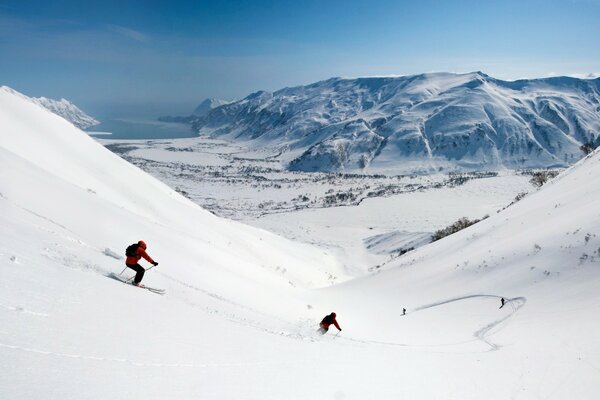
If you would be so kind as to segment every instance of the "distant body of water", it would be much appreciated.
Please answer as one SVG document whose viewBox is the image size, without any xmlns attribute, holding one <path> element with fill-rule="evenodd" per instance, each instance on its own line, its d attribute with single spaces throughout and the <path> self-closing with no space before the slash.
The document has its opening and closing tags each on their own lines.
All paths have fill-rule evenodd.
<svg viewBox="0 0 600 400">
<path fill-rule="evenodd" d="M 188 138 L 197 136 L 197 134 L 193 133 L 190 125 L 178 123 L 168 123 L 150 119 L 122 118 L 116 118 L 114 119 L 101 119 L 101 124 L 92 127 L 87 130 L 92 136 L 101 137 L 107 139 L 160 139 L 183 138 Z M 98 132 L 103 134 L 95 134 L 92 132 Z M 112 135 L 105 135 L 109 132 Z"/>
</svg>

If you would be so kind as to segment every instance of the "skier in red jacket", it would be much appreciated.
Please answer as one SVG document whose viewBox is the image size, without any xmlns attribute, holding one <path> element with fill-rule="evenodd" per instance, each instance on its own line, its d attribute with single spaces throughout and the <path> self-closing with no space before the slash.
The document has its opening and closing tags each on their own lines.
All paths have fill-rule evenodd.
<svg viewBox="0 0 600 400">
<path fill-rule="evenodd" d="M 323 335 L 328 332 L 329 327 L 332 323 L 340 332 L 342 330 L 339 325 L 336 319 L 336 314 L 337 313 L 333 312 L 332 313 L 324 317 L 320 324 L 320 329 L 317 331 Z"/>
<path fill-rule="evenodd" d="M 145 271 L 145 269 L 140 265 L 138 263 L 141 258 L 143 258 L 156 267 L 158 264 L 145 251 L 147 247 L 144 241 L 140 240 L 137 244 L 137 249 L 133 250 L 133 253 L 126 253 L 127 257 L 125 263 L 128 268 L 132 269 L 137 272 L 132 285 L 144 287 L 141 284 Z"/>
</svg>

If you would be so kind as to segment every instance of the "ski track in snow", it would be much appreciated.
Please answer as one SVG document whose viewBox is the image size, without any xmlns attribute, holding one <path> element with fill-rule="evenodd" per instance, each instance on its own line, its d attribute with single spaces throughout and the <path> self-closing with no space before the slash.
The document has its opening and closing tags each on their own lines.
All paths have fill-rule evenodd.
<svg viewBox="0 0 600 400">
<path fill-rule="evenodd" d="M 49 222 L 54 225 L 59 227 L 71 233 L 76 235 L 76 233 L 72 231 L 65 226 L 43 215 L 37 213 L 29 209 L 20 206 L 15 204 L 15 206 L 37 217 L 41 219 Z"/>
<path fill-rule="evenodd" d="M 488 324 L 476 331 L 473 335 L 475 339 L 468 340 L 460 342 L 439 344 L 418 344 L 402 343 L 370 340 L 356 339 L 349 337 L 340 337 L 341 340 L 365 344 L 405 347 L 409 348 L 414 347 L 427 348 L 455 346 L 472 342 L 476 340 L 482 341 L 490 347 L 489 351 L 494 351 L 499 350 L 501 346 L 489 340 L 488 337 L 491 330 L 510 318 L 521 308 L 524 306 L 527 301 L 525 297 L 519 297 L 511 298 L 504 297 L 507 301 L 505 303 L 511 306 L 512 312 L 503 318 L 496 320 Z M 455 302 L 473 298 L 489 297 L 501 299 L 504 296 L 480 294 L 470 295 L 453 298 L 429 304 L 414 308 L 412 312 L 416 312 Z"/>
<path fill-rule="evenodd" d="M 343 340 L 357 343 L 379 345 L 406 347 L 443 347 L 454 346 L 469 343 L 475 340 L 481 341 L 491 347 L 488 351 L 494 351 L 499 350 L 501 346 L 489 340 L 489 334 L 496 327 L 510 318 L 521 308 L 525 305 L 527 301 L 525 297 L 521 297 L 509 298 L 505 297 L 503 298 L 507 299 L 506 304 L 511 306 L 512 312 L 506 316 L 490 323 L 473 333 L 475 339 L 452 343 L 415 345 L 415 344 L 368 340 L 356 339 L 349 337 L 339 337 Z M 184 300 L 185 303 L 192 307 L 200 309 L 207 313 L 221 315 L 225 317 L 232 322 L 259 330 L 266 333 L 298 340 L 316 340 L 312 335 L 308 335 L 301 332 L 288 332 L 270 329 L 255 321 L 248 320 L 247 318 L 241 318 L 234 314 L 221 311 L 215 308 L 205 306 L 201 306 L 188 300 Z M 223 301 L 233 306 L 265 316 L 272 317 L 258 311 L 239 304 L 224 298 L 223 297 L 186 283 L 161 273 L 162 276 L 169 279 L 178 284 L 188 288 L 202 293 L 219 301 Z M 414 308 L 413 311 L 417 312 L 447 304 L 464 300 L 476 298 L 495 298 L 499 299 L 504 296 L 484 294 L 475 294 L 452 298 Z M 305 322 L 301 328 L 307 332 L 312 331 L 308 326 L 309 322 Z M 121 281 L 112 273 L 105 276 Z M 335 335 L 334 339 L 339 336 Z"/>
<path fill-rule="evenodd" d="M 257 330 L 268 334 L 285 337 L 296 340 L 315 340 L 314 336 L 303 334 L 304 331 L 309 332 L 313 331 L 313 327 L 319 324 L 315 321 L 302 321 L 295 325 L 295 328 L 301 329 L 303 332 L 294 332 L 272 329 L 257 321 L 242 317 L 234 313 L 221 310 L 216 308 L 198 304 L 188 299 L 182 299 L 186 304 L 209 314 L 222 316 L 231 322 Z M 157 273 L 187 288 L 197 291 L 218 301 L 222 301 L 228 304 L 241 309 L 279 322 L 285 324 L 289 324 L 288 321 L 232 301 L 215 294 L 208 291 L 178 280 L 162 273 L 158 272 Z"/>
<path fill-rule="evenodd" d="M 55 352 L 1 343 L 0 346 L 2 348 L 43 355 L 74 359 L 128 364 L 137 367 L 166 368 L 206 368 L 229 367 L 242 367 L 253 366 L 266 363 L 177 363 L 143 362 L 122 358 L 93 356 Z M 475 338 L 490 346 L 489 352 L 499 350 L 501 346 L 490 341 L 488 337 L 491 330 L 510 318 L 521 308 L 526 304 L 526 297 L 509 298 L 507 302 L 512 308 L 512 312 L 508 315 L 489 324 L 483 327 L 474 333 Z M 485 297 L 500 298 L 503 296 L 479 294 L 481 295 L 470 295 L 449 299 L 415 308 L 415 312 L 467 299 Z M 367 344 L 407 347 L 437 347 L 434 345 L 414 345 L 403 343 L 398 343 L 355 339 L 346 337 L 340 337 L 341 340 Z M 38 316 L 48 316 L 45 314 L 32 312 L 19 307 L 15 307 L 0 305 L 1 306 L 10 310 L 24 312 Z M 285 336 L 291 336 L 281 332 L 277 332 L 249 324 L 249 325 L 261 330 L 274 334 Z M 311 338 L 298 334 L 296 338 L 306 339 Z M 456 345 L 461 343 L 438 345 L 441 346 L 449 346 Z M 239 323 L 248 324 L 241 321 L 233 321 Z M 331 340 L 338 338 L 335 334 Z M 283 363 L 270 363 L 273 364 L 285 364 Z M 462 343 L 468 343 L 468 340 Z"/>
<path fill-rule="evenodd" d="M 267 364 L 278 365 L 284 365 L 290 363 L 267 363 L 265 362 L 257 363 L 176 363 L 140 362 L 123 358 L 88 356 L 84 355 L 55 352 L 1 343 L 0 344 L 0 348 L 2 348 L 43 355 L 74 359 L 111 362 L 127 364 L 138 367 L 175 367 L 198 368 L 223 367 L 243 367 Z"/>
<path fill-rule="evenodd" d="M 506 298 L 506 304 L 510 305 L 512 309 L 512 312 L 506 316 L 502 318 L 492 322 L 475 332 L 473 336 L 490 346 L 490 351 L 495 351 L 501 348 L 501 346 L 492 342 L 487 338 L 491 330 L 510 318 L 521 308 L 526 304 L 527 299 L 524 297 L 517 297 L 513 298 Z M 476 294 L 474 295 L 469 295 L 450 299 L 430 304 L 415 308 L 414 311 L 420 311 L 454 302 L 460 301 L 473 298 L 489 297 L 501 299 L 504 296 L 480 294 Z"/>
<path fill-rule="evenodd" d="M 186 298 L 180 298 L 177 300 L 181 300 L 187 305 L 211 315 L 217 315 L 222 317 L 233 323 L 258 330 L 265 333 L 280 336 L 284 336 L 292 339 L 301 340 L 315 340 L 312 336 L 303 335 L 302 333 L 271 329 L 257 321 L 242 317 L 234 313 L 221 310 L 216 308 L 198 304 Z M 237 308 L 279 321 L 285 324 L 287 321 L 237 303 L 205 290 L 181 281 L 164 274 L 157 271 L 160 275 L 171 280 L 176 283 L 185 287 L 199 292 L 218 301 L 222 301 Z M 103 275 L 121 282 L 126 283 L 116 274 L 112 272 L 108 274 Z M 166 292 L 156 292 L 159 294 L 166 295 Z M 312 325 L 317 325 L 316 321 L 311 321 Z M 310 324 L 306 323 L 307 327 Z"/>
<path fill-rule="evenodd" d="M 36 312 L 29 310 L 19 306 L 11 306 L 3 304 L 0 304 L 0 307 L 4 308 L 11 311 L 42 317 L 48 317 L 48 314 Z"/>
</svg>

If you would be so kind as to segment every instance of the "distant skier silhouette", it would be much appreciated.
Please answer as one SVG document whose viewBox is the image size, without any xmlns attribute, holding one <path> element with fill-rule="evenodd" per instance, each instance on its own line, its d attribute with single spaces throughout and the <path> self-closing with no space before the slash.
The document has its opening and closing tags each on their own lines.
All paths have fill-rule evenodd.
<svg viewBox="0 0 600 400">
<path fill-rule="evenodd" d="M 137 272 L 132 285 L 144 287 L 141 284 L 145 271 L 145 270 L 142 266 L 138 264 L 139 261 L 142 257 L 150 263 L 155 266 L 157 266 L 159 262 L 155 262 L 145 251 L 147 247 L 144 241 L 140 240 L 137 244 L 133 244 L 127 247 L 126 252 L 127 257 L 125 263 L 127 267 Z"/>
<path fill-rule="evenodd" d="M 329 327 L 332 323 L 340 332 L 342 330 L 339 325 L 336 319 L 336 314 L 337 313 L 333 312 L 332 313 L 324 317 L 320 324 L 320 329 L 317 331 L 323 335 L 328 332 Z"/>
<path fill-rule="evenodd" d="M 501 301 L 501 306 L 499 307 L 500 309 L 503 308 L 506 302 L 504 298 L 502 296 Z"/>
<path fill-rule="evenodd" d="M 407 309 L 403 308 L 402 316 L 406 315 L 406 310 Z"/>
</svg>

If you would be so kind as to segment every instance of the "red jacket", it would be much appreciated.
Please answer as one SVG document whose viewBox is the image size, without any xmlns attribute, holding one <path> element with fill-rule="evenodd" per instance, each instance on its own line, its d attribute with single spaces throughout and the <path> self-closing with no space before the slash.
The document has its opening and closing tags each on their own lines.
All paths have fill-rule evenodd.
<svg viewBox="0 0 600 400">
<path fill-rule="evenodd" d="M 142 257 L 146 260 L 151 263 L 154 263 L 154 260 L 146 253 L 145 249 L 141 246 L 139 246 L 136 251 L 134 256 L 128 256 L 126 259 L 125 263 L 128 264 L 133 265 L 137 264 Z"/>
<path fill-rule="evenodd" d="M 321 321 L 320 326 L 327 330 L 328 330 L 330 325 L 333 324 L 337 329 L 341 331 L 341 329 L 336 319 L 334 318 L 333 318 L 330 323 L 325 322 Z"/>
</svg>

